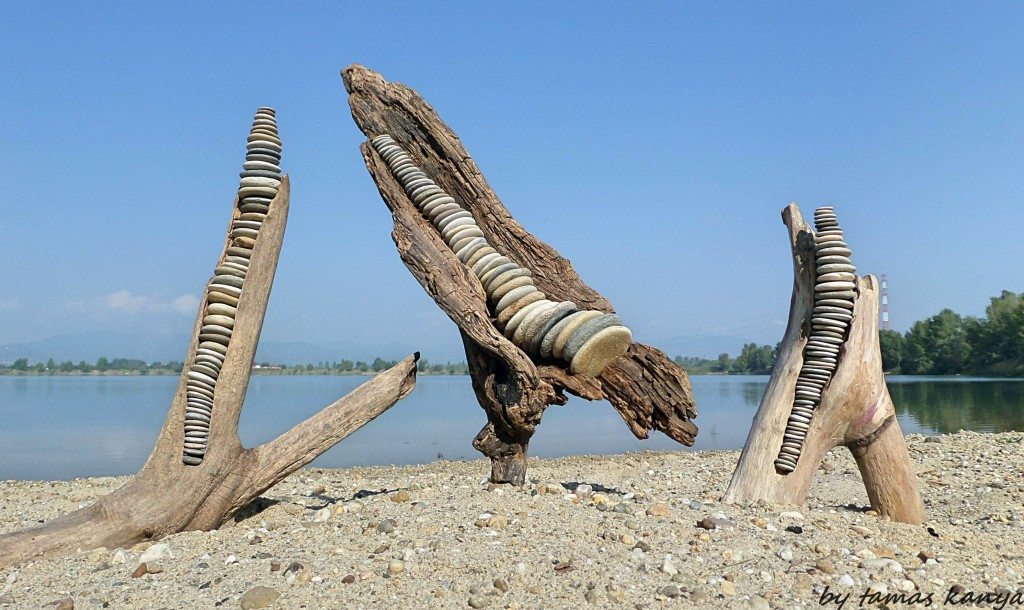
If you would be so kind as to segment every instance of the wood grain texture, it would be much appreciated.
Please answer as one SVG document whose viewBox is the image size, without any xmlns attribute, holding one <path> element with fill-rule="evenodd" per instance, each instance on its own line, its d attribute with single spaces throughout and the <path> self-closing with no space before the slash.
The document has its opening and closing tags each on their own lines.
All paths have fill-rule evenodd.
<svg viewBox="0 0 1024 610">
<path fill-rule="evenodd" d="M 783 210 L 783 221 L 787 228 L 793 259 L 794 281 L 789 320 L 776 363 L 752 425 L 738 464 L 724 498 L 725 502 L 744 502 L 764 500 L 779 504 L 803 504 L 815 473 L 826 452 L 840 445 L 859 445 L 866 439 L 871 442 L 853 451 L 875 510 L 896 520 L 911 523 L 923 523 L 924 511 L 912 467 L 882 372 L 878 333 L 878 282 L 872 275 L 859 278 L 850 331 L 840 353 L 840 360 L 832 379 L 823 391 L 795 470 L 787 474 L 780 473 L 774 466 L 793 401 L 796 381 L 803 361 L 803 351 L 809 335 L 815 280 L 815 250 L 813 232 L 794 203 Z M 886 428 L 879 437 L 874 435 L 884 424 Z"/>
<path fill-rule="evenodd" d="M 409 357 L 273 441 L 251 450 L 243 447 L 238 437 L 237 426 L 282 244 L 288 214 L 290 183 L 286 174 L 258 236 L 236 313 L 234 331 L 216 387 L 209 448 L 201 465 L 188 467 L 182 463 L 183 428 L 187 372 L 193 360 L 206 307 L 206 294 L 200 304 L 185 365 L 174 398 L 154 448 L 140 472 L 120 488 L 91 505 L 39 527 L 0 536 L 0 567 L 101 546 L 117 548 L 183 531 L 215 529 L 273 485 L 387 409 L 410 392 L 415 383 L 417 354 Z M 239 214 L 236 199 L 233 219 Z"/>
<path fill-rule="evenodd" d="M 365 164 L 394 220 L 393 238 L 403 261 L 420 284 L 461 330 L 474 390 L 489 420 L 473 445 L 492 459 L 492 480 L 522 484 L 525 473 L 526 446 L 547 405 L 565 403 L 565 391 L 589 400 L 608 399 L 637 438 L 647 438 L 650 430 L 659 430 L 684 445 L 694 444 L 696 407 L 687 373 L 659 350 L 637 343 L 594 380 L 573 376 L 562 361 L 535 362 L 496 330 L 482 288 L 469 269 L 460 263 L 430 223 L 419 212 L 372 146 L 364 142 L 361 149 Z M 535 285 L 553 301 L 571 301 L 581 308 L 613 312 L 612 304 L 580 279 L 569 260 L 525 230 L 506 209 L 458 138 L 421 96 L 403 84 L 387 82 L 380 74 L 355 64 L 342 71 L 352 117 L 368 139 L 387 133 L 397 141 L 424 172 L 472 214 L 491 247 L 532 272 Z"/>
</svg>

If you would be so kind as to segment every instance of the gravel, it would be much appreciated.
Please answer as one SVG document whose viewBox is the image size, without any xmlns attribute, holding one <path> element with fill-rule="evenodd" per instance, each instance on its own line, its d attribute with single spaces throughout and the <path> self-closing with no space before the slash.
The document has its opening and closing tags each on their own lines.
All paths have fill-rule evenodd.
<svg viewBox="0 0 1024 610">
<path fill-rule="evenodd" d="M 804 506 L 728 505 L 720 503 L 739 452 L 648 452 L 529 461 L 530 482 L 522 488 L 487 485 L 488 462 L 439 462 L 418 466 L 301 470 L 262 495 L 266 509 L 212 532 L 186 532 L 131 549 L 88 549 L 66 558 L 38 561 L 0 570 L 0 607 L 38 607 L 73 599 L 74 608 L 340 608 L 547 608 L 614 607 L 815 608 L 849 594 L 846 608 L 885 601 L 894 608 L 950 603 L 972 608 L 966 595 L 1003 595 L 1024 604 L 1024 486 L 1021 435 L 960 432 L 934 442 L 919 434 L 907 437 L 930 521 L 921 527 L 885 521 L 871 511 L 856 465 L 845 449 L 827 454 Z M 85 505 L 123 484 L 126 478 L 98 478 L 56 482 L 10 481 L 0 483 L 0 532 L 34 526 Z"/>
</svg>

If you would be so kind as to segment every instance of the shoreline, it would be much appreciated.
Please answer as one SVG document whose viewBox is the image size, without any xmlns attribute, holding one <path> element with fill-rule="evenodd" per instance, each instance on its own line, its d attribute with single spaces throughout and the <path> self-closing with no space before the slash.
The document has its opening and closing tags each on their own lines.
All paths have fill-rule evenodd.
<svg viewBox="0 0 1024 610">
<path fill-rule="evenodd" d="M 257 607 L 246 593 L 263 586 L 280 596 L 273 608 L 375 608 L 387 605 L 416 608 L 558 608 L 597 607 L 654 608 L 681 602 L 685 607 L 818 608 L 826 593 L 848 595 L 847 608 L 889 596 L 891 609 L 942 603 L 954 586 L 958 601 L 967 593 L 1024 591 L 1024 521 L 1021 434 L 964 432 L 940 437 L 906 437 L 929 519 L 925 527 L 891 523 L 872 514 L 855 464 L 846 450 L 836 449 L 826 457 L 803 507 L 720 504 L 739 451 L 649 452 L 530 460 L 527 487 L 488 486 L 486 460 L 393 466 L 300 470 L 261 496 L 262 510 L 212 532 L 185 532 L 159 540 L 150 555 L 166 547 L 171 553 L 147 563 L 147 573 L 132 577 L 149 542 L 128 550 L 100 549 L 0 570 L 0 607 L 33 607 L 71 596 L 76 608 L 111 607 Z M 0 483 L 0 531 L 7 532 L 51 520 L 119 487 L 128 476 L 52 482 L 10 481 Z M 722 529 L 708 531 L 697 524 L 705 518 L 725 519 Z"/>
</svg>

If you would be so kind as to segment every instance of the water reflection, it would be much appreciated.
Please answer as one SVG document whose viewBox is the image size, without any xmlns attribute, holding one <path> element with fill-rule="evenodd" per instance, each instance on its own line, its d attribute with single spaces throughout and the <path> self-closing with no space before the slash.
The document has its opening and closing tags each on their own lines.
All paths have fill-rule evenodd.
<svg viewBox="0 0 1024 610">
<path fill-rule="evenodd" d="M 913 423 L 915 428 L 927 433 L 953 433 L 962 429 L 983 432 L 998 432 L 1024 429 L 1024 380 L 1002 380 L 963 378 L 945 378 L 898 376 L 887 379 L 887 384 L 901 422 Z M 904 424 L 904 431 L 908 432 L 908 425 Z"/>
<path fill-rule="evenodd" d="M 177 377 L 0 377 L 0 479 L 51 479 L 136 473 L 150 452 L 178 383 Z M 470 442 L 486 420 L 466 377 L 421 377 L 411 395 L 317 459 L 314 466 L 345 467 L 357 465 L 428 463 L 437 459 L 479 459 Z M 904 432 L 945 433 L 965 429 L 984 431 L 1024 430 L 1024 385 L 1023 381 L 955 378 L 889 377 L 887 381 Z M 653 432 L 648 440 L 635 439 L 611 405 L 572 398 L 565 407 L 549 407 L 530 445 L 531 456 L 552 457 L 575 454 L 606 454 L 640 450 L 676 450 L 685 449 L 661 433 Z M 238 431 L 244 446 L 255 446 L 272 439 L 366 381 L 366 377 L 296 376 L 278 377 L 256 376 L 251 381 Z M 690 379 L 700 412 L 696 422 L 700 429 L 694 450 L 738 449 L 742 446 L 767 383 L 768 376 L 695 376 Z"/>
</svg>

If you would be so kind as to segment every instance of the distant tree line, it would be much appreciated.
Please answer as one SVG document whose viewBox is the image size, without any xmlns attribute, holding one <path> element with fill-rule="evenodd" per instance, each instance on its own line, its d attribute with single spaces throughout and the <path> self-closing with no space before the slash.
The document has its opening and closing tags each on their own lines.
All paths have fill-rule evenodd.
<svg viewBox="0 0 1024 610">
<path fill-rule="evenodd" d="M 998 376 L 1024 376 L 1024 295 L 1004 290 L 1000 296 L 992 298 L 984 317 L 962 316 L 949 309 L 944 309 L 934 316 L 914 323 L 905 334 L 891 330 L 879 332 L 883 366 L 887 372 L 917 375 L 945 375 L 968 374 Z"/>
<path fill-rule="evenodd" d="M 51 357 L 47 362 L 31 362 L 26 358 L 19 358 L 9 365 L 0 364 L 0 373 L 42 373 L 59 374 L 123 372 L 138 374 L 157 374 L 180 373 L 183 367 L 183 363 L 173 361 L 165 363 L 161 362 L 146 363 L 145 361 L 134 359 L 99 357 L 95 363 L 89 363 L 83 360 L 75 363 L 67 359 L 58 363 Z"/>
<path fill-rule="evenodd" d="M 83 360 L 77 363 L 67 360 L 57 363 L 52 357 L 46 362 L 30 362 L 28 358 L 20 358 L 8 365 L 0 363 L 0 374 L 38 374 L 47 375 L 104 374 L 133 374 L 137 375 L 180 374 L 183 368 L 183 362 L 157 362 L 147 363 L 143 360 L 133 359 L 99 357 L 95 363 L 89 363 Z M 290 365 L 261 362 L 254 366 L 256 374 L 366 374 L 380 372 L 396 365 L 398 361 L 377 357 L 370 362 L 348 360 Z M 457 375 L 468 375 L 468 366 L 463 362 L 430 363 L 427 359 L 420 358 L 417 368 L 420 374 Z"/>
<path fill-rule="evenodd" d="M 675 356 L 674 361 L 692 374 L 770 374 L 776 361 L 778 346 L 772 347 L 767 345 L 759 346 L 754 343 L 749 343 L 744 345 L 739 356 L 735 358 L 731 358 L 728 353 L 722 353 L 715 359 L 709 359 L 694 357 Z"/>
<path fill-rule="evenodd" d="M 321 361 L 315 364 L 309 363 L 302 365 L 284 365 L 262 362 L 256 365 L 256 373 L 285 374 L 363 374 L 381 372 L 398 364 L 398 360 L 386 360 L 377 356 L 372 362 L 356 361 L 346 359 L 339 361 Z M 426 358 L 421 358 L 417 364 L 418 373 L 423 374 L 454 375 L 463 375 L 468 374 L 468 366 L 464 363 L 430 363 Z"/>
</svg>

